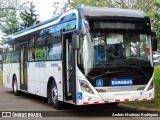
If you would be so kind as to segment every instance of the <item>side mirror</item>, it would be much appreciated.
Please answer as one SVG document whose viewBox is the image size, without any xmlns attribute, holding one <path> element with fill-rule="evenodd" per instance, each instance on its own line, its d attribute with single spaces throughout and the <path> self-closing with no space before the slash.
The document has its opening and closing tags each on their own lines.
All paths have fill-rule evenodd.
<svg viewBox="0 0 160 120">
<path fill-rule="evenodd" d="M 77 50 L 80 49 L 80 39 L 79 35 L 72 35 L 72 46 L 73 50 Z"/>
<path fill-rule="evenodd" d="M 152 51 L 157 51 L 157 40 L 155 32 L 153 32 L 151 36 L 151 41 L 152 47 Z"/>
</svg>

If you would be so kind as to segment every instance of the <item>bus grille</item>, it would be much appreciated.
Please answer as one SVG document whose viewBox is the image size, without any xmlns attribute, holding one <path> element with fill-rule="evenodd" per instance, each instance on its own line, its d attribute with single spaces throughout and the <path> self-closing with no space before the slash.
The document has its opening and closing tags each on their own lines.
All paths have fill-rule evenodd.
<svg viewBox="0 0 160 120">
<path fill-rule="evenodd" d="M 101 89 L 96 89 L 98 93 L 105 93 L 106 91 L 107 90 Z"/>
</svg>

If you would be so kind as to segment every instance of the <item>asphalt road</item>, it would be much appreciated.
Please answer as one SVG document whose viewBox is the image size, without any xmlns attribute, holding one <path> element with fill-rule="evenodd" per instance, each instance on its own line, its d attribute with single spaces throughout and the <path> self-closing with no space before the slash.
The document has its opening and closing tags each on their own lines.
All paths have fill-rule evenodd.
<svg viewBox="0 0 160 120">
<path fill-rule="evenodd" d="M 52 107 L 52 106 L 47 103 L 47 100 L 48 99 L 37 96 L 28 94 L 24 94 L 20 96 L 15 96 L 12 91 L 12 89 L 7 88 L 3 86 L 0 86 L 0 111 L 19 111 L 23 112 L 24 111 L 50 111 L 50 114 L 56 114 L 55 118 L 57 119 L 55 120 L 67 119 L 72 120 L 74 117 L 74 120 L 78 120 L 83 119 L 87 120 L 94 119 L 109 119 L 109 120 L 113 119 L 120 120 L 118 119 L 140 120 L 145 118 L 143 117 L 132 117 L 134 118 L 128 117 L 107 117 L 103 114 L 105 114 L 110 111 L 115 112 L 120 111 L 118 112 L 127 111 L 140 111 L 138 112 L 144 111 L 144 109 L 134 108 L 127 107 L 122 105 L 121 104 L 116 107 L 112 107 L 108 105 L 97 105 L 81 106 L 77 106 L 66 104 L 64 106 L 63 110 L 57 110 L 53 108 Z M 39 118 L 29 118 L 30 119 L 32 120 L 33 119 L 39 120 Z M 158 117 L 155 117 L 151 119 L 153 120 L 156 119 L 158 120 Z M 44 119 L 51 119 L 51 117 L 46 117 L 48 118 L 41 118 Z M 144 119 L 146 120 L 150 119 L 148 118 L 150 117 L 146 118 Z M 14 119 L 17 120 L 17 118 L 12 118 L 12 120 Z M 7 118 L 2 118 L 7 120 L 9 119 Z M 28 118 L 23 118 L 24 119 L 28 119 Z M 100 112 L 103 111 L 102 113 Z M 2 119 L 1 117 L 0 120 Z"/>
</svg>

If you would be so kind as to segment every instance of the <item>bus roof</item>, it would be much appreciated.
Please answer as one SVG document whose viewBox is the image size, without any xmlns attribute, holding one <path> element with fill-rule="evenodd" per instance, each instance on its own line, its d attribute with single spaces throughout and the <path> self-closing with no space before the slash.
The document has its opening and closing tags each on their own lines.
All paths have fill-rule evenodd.
<svg viewBox="0 0 160 120">
<path fill-rule="evenodd" d="M 77 13 L 83 15 L 81 16 L 98 17 L 121 17 L 138 18 L 145 18 L 149 19 L 149 18 L 143 11 L 137 10 L 126 9 L 114 8 L 110 8 L 104 7 L 106 8 L 102 7 L 104 8 L 98 7 L 77 7 L 79 8 L 75 9 Z M 72 14 L 73 13 L 73 9 L 72 11 L 65 13 L 59 16 L 57 16 L 45 21 L 34 25 L 25 29 L 15 33 L 6 37 L 5 42 L 9 42 L 8 43 L 17 38 L 21 37 L 21 36 L 29 34 L 35 32 L 36 30 L 40 30 L 46 27 L 47 24 L 52 25 L 57 24 L 61 19 L 63 17 L 66 15 Z M 57 23 L 51 24 L 49 24 L 55 21 L 57 21 Z"/>
<path fill-rule="evenodd" d="M 81 9 L 83 9 L 83 10 L 82 14 L 86 16 L 96 17 L 100 17 L 104 16 L 109 17 L 124 17 L 139 18 L 149 18 L 147 14 L 142 11 L 138 10 L 124 9 L 119 8 L 115 8 L 99 7 L 85 7 Z"/>
</svg>

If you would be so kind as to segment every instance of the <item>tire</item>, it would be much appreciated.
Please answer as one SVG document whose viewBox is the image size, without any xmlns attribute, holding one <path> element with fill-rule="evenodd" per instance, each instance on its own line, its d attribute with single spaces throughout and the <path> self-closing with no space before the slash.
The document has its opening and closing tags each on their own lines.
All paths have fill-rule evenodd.
<svg viewBox="0 0 160 120">
<path fill-rule="evenodd" d="M 18 90 L 18 86 L 17 79 L 14 75 L 13 80 L 13 87 L 12 85 L 14 95 L 18 96 L 19 94 L 20 96 L 20 92 Z"/>
<path fill-rule="evenodd" d="M 54 81 L 51 83 L 50 90 L 49 97 L 51 101 L 52 106 L 56 109 L 61 109 L 62 107 L 62 102 L 58 100 L 58 89 L 56 83 Z"/>
</svg>

